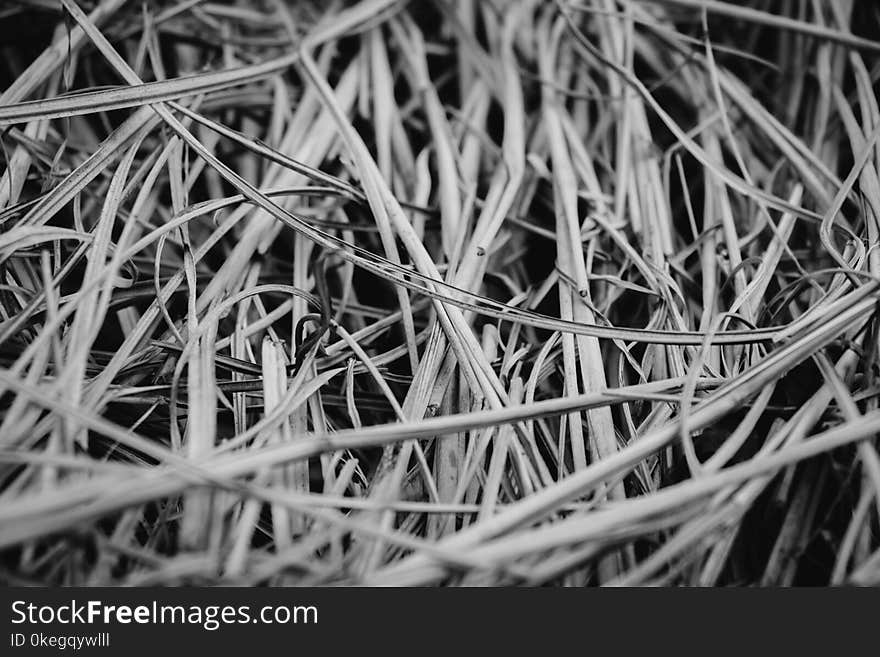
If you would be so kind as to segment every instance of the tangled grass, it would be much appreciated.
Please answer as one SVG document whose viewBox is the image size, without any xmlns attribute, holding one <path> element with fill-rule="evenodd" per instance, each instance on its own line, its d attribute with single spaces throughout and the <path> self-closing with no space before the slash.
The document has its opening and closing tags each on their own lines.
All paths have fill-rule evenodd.
<svg viewBox="0 0 880 657">
<path fill-rule="evenodd" d="M 0 552 L 0 579 L 11 584 L 70 585 L 223 584 L 263 585 L 811 585 L 880 583 L 880 431 L 877 304 L 880 285 L 880 10 L 863 0 L 588 0 L 393 1 L 15 0 L 0 8 L 0 127 L 4 171 L 0 183 Z"/>
</svg>

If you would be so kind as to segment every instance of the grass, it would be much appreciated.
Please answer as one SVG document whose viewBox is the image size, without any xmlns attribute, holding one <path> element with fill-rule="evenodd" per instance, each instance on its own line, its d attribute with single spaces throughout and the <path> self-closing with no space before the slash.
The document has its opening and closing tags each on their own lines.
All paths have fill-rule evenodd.
<svg viewBox="0 0 880 657">
<path fill-rule="evenodd" d="M 877 301 L 880 290 L 880 11 L 864 2 L 653 0 L 264 2 L 15 1 L 0 11 L 0 142 L 0 581 L 30 585 L 778 585 L 880 584 L 880 429 Z"/>
</svg>

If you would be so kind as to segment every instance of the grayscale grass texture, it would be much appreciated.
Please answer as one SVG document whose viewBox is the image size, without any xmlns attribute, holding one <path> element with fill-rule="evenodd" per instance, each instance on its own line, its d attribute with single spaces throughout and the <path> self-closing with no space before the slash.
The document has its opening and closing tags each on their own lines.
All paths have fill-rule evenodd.
<svg viewBox="0 0 880 657">
<path fill-rule="evenodd" d="M 0 5 L 0 581 L 31 585 L 816 585 L 880 583 L 880 381 L 877 309 L 880 289 L 880 7 L 867 0 L 516 0 L 330 1 L 16 0 Z"/>
</svg>

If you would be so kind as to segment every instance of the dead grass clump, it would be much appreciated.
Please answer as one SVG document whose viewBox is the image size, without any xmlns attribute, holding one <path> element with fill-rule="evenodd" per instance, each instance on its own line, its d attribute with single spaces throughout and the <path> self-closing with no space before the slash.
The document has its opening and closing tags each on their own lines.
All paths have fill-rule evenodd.
<svg viewBox="0 0 880 657">
<path fill-rule="evenodd" d="M 707 0 L 249 2 L 82 0 L 16 0 L 0 9 L 0 123 L 3 170 L 0 186 L 0 579 L 12 584 L 95 585 L 169 584 L 786 585 L 880 583 L 880 432 L 877 300 L 880 287 L 880 14 L 871 2 L 722 2 Z"/>
</svg>

